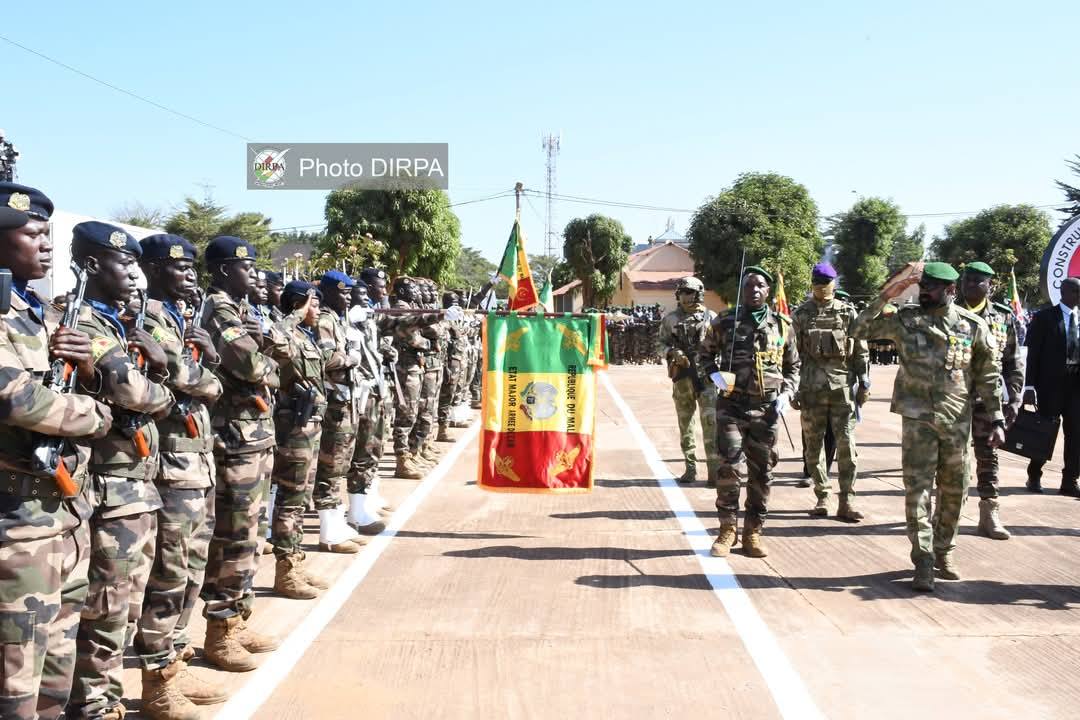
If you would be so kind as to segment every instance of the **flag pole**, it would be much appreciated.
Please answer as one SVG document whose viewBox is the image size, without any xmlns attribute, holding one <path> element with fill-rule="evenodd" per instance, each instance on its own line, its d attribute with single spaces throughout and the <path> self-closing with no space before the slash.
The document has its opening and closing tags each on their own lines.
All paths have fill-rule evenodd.
<svg viewBox="0 0 1080 720">
<path fill-rule="evenodd" d="M 516 208 L 515 215 L 517 220 L 520 220 L 521 203 L 520 202 L 523 189 L 523 182 L 516 182 L 514 190 L 515 194 L 515 202 Z"/>
</svg>

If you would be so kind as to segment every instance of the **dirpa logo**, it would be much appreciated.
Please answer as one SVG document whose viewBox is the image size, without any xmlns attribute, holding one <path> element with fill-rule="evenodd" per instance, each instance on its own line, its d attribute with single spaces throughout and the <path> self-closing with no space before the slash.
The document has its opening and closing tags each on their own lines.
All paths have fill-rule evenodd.
<svg viewBox="0 0 1080 720">
<path fill-rule="evenodd" d="M 252 168 L 256 184 L 262 187 L 276 187 L 284 184 L 286 167 L 284 159 L 290 148 L 282 150 L 268 147 L 253 152 L 254 156 L 252 163 Z"/>
</svg>

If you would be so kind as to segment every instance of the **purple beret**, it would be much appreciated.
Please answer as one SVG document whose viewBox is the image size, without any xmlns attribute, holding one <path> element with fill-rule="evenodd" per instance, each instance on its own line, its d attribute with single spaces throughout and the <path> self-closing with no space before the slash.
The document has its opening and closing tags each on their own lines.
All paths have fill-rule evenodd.
<svg viewBox="0 0 1080 720">
<path fill-rule="evenodd" d="M 812 271 L 812 277 L 822 277 L 832 279 L 837 279 L 837 272 L 830 263 L 820 263 L 813 266 Z"/>
</svg>

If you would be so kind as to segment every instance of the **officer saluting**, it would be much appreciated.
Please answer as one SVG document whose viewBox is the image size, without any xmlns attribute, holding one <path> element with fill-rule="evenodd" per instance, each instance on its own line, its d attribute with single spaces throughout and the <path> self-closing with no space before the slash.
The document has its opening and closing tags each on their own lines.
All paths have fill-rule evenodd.
<svg viewBox="0 0 1080 720">
<path fill-rule="evenodd" d="M 44 278 L 51 267 L 52 251 L 48 221 L 54 205 L 40 190 L 12 183 L 0 183 L 0 252 L 14 282 L 8 297 L 0 298 L 0 393 L 0 562 L 5 578 L 0 584 L 0 623 L 19 641 L 5 646 L 5 662 L 17 671 L 0 673 L 0 718 L 60 717 L 69 697 L 75 660 L 74 630 L 86 595 L 89 503 L 79 488 L 85 481 L 89 450 L 84 441 L 64 444 L 63 461 L 78 490 L 71 496 L 63 494 L 54 478 L 34 469 L 31 458 L 45 437 L 102 437 L 112 425 L 111 410 L 87 395 L 63 394 L 43 384 L 53 358 L 71 364 L 78 376 L 92 382 L 95 375 L 89 337 L 81 331 L 59 328 L 60 314 L 28 288 L 28 281 Z"/>
</svg>

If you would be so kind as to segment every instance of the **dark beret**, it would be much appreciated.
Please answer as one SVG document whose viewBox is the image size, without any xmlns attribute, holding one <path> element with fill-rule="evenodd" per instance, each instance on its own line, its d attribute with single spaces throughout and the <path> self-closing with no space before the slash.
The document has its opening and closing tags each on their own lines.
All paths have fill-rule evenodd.
<svg viewBox="0 0 1080 720">
<path fill-rule="evenodd" d="M 197 256 L 197 249 L 191 242 L 177 235 L 167 234 L 155 234 L 140 240 L 143 261 L 153 261 L 165 259 L 170 260 L 179 260 L 184 259 L 194 261 Z"/>
<path fill-rule="evenodd" d="M 344 290 L 353 287 L 355 283 L 348 275 L 340 271 L 334 270 L 325 273 L 319 281 L 319 287 L 323 290 L 333 287 Z"/>
<path fill-rule="evenodd" d="M 280 272 L 272 271 L 267 271 L 265 274 L 267 285 L 279 286 L 283 285 L 283 277 Z"/>
<path fill-rule="evenodd" d="M 96 248 L 105 248 L 119 252 L 133 255 L 138 259 L 142 254 L 142 248 L 132 235 L 121 228 L 108 223 L 97 221 L 88 221 L 77 224 L 73 229 L 72 246 L 73 250 L 90 251 Z"/>
<path fill-rule="evenodd" d="M 255 260 L 257 255 L 255 247 L 241 238 L 230 236 L 220 236 L 211 240 L 206 249 L 205 258 L 207 264 L 226 261 Z"/>
<path fill-rule="evenodd" d="M 46 220 L 52 215 L 54 208 L 53 202 L 38 189 L 10 182 L 0 182 L 0 206 L 15 210 L 37 219 Z"/>
</svg>

